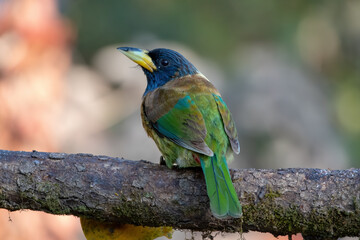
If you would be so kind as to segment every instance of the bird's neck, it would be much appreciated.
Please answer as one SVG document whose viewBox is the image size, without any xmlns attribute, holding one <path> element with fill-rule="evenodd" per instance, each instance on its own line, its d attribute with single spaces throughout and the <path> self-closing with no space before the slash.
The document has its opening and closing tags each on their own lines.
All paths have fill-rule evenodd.
<svg viewBox="0 0 360 240">
<path fill-rule="evenodd" d="M 149 92 L 155 90 L 155 89 L 164 85 L 168 82 L 172 80 L 170 77 L 170 79 L 160 78 L 159 79 L 155 76 L 153 75 L 149 75 L 151 76 L 147 76 L 147 86 L 143 95 L 143 97 Z"/>
<path fill-rule="evenodd" d="M 148 79 L 148 84 L 144 94 L 143 97 L 144 97 L 150 92 L 154 91 L 154 90 L 162 87 L 166 87 L 166 89 L 170 89 L 174 88 L 183 91 L 190 91 L 191 89 L 195 91 L 196 92 L 210 92 L 220 96 L 220 94 L 212 84 L 204 75 L 199 72 L 200 73 L 198 73 L 194 75 L 188 75 L 171 79 L 160 85 L 156 83 L 157 84 L 149 84 L 149 80 Z"/>
</svg>

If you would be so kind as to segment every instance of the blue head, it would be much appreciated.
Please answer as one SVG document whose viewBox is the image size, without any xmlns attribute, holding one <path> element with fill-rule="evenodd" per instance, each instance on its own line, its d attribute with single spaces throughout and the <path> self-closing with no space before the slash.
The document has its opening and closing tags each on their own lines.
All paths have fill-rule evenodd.
<svg viewBox="0 0 360 240">
<path fill-rule="evenodd" d="M 137 63 L 141 66 L 147 78 L 147 87 L 144 94 L 166 84 L 168 81 L 188 75 L 192 75 L 200 72 L 184 57 L 179 53 L 175 51 L 168 49 L 160 48 L 149 51 L 144 50 L 136 48 L 122 47 L 119 50 L 132 60 Z"/>
</svg>

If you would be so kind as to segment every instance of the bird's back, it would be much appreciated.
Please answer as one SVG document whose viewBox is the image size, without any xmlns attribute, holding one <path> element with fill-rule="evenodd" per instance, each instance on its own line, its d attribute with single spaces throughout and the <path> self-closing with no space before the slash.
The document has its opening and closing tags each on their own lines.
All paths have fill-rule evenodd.
<svg viewBox="0 0 360 240">
<path fill-rule="evenodd" d="M 153 138 L 165 158 L 174 159 L 171 161 L 178 161 L 182 158 L 190 158 L 186 160 L 185 167 L 189 166 L 190 162 L 193 165 L 200 165 L 194 161 L 192 155 L 184 153 L 184 149 L 177 145 L 165 138 L 159 137 L 159 133 L 153 129 L 151 122 L 155 122 L 176 106 L 179 100 L 188 97 L 196 104 L 197 108 L 200 113 L 205 125 L 204 141 L 209 148 L 214 152 L 221 155 L 224 155 L 231 152 L 229 148 L 229 141 L 224 129 L 222 118 L 218 109 L 214 96 L 220 96 L 220 95 L 216 88 L 205 78 L 201 75 L 197 75 L 193 76 L 187 76 L 170 81 L 166 84 L 148 93 L 144 96 L 142 107 L 142 116 L 143 124 L 149 136 Z"/>
</svg>

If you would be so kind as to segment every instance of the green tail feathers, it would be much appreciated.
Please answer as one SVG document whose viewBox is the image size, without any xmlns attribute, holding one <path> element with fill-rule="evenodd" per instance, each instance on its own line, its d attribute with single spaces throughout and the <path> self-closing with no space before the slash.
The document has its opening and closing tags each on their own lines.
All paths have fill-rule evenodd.
<svg viewBox="0 0 360 240">
<path fill-rule="evenodd" d="M 224 218 L 230 216 L 236 218 L 240 218 L 242 215 L 242 208 L 231 180 L 230 175 L 226 161 L 225 157 L 222 157 L 222 159 L 218 159 L 216 155 L 206 160 L 201 160 L 201 166 L 204 173 L 207 188 L 207 192 L 210 200 L 210 207 L 213 215 L 218 218 Z"/>
</svg>

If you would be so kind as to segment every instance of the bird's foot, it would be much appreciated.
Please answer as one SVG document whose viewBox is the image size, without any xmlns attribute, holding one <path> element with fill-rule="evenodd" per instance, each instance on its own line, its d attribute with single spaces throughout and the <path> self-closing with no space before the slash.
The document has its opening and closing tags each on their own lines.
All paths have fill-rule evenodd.
<svg viewBox="0 0 360 240">
<path fill-rule="evenodd" d="M 173 164 L 171 167 L 172 170 L 179 170 L 180 168 L 177 164 Z"/>
<path fill-rule="evenodd" d="M 160 159 L 160 163 L 158 164 L 163 165 L 167 166 L 166 165 L 166 164 L 165 160 L 163 156 L 161 156 Z"/>
<path fill-rule="evenodd" d="M 178 165 L 174 164 L 169 166 L 168 164 L 167 166 L 167 164 L 164 157 L 162 156 L 161 155 L 159 164 L 162 165 L 166 166 L 171 169 L 176 170 L 180 169 L 180 167 Z"/>
</svg>

